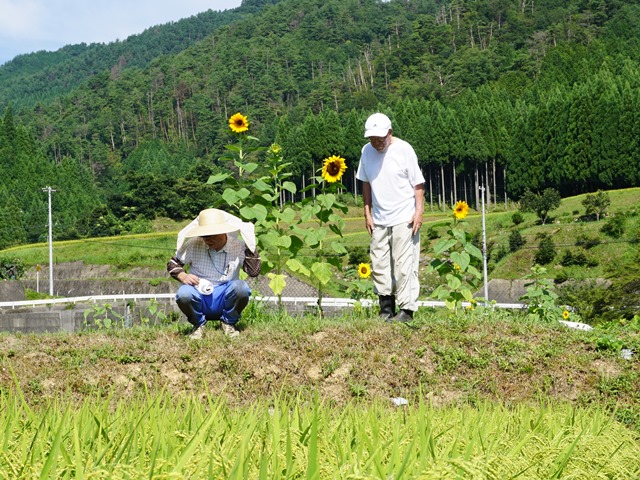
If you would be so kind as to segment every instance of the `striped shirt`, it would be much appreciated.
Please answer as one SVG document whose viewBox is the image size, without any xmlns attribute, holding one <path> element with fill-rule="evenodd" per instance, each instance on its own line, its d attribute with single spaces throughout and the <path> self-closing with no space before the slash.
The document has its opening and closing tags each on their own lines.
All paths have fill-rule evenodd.
<svg viewBox="0 0 640 480">
<path fill-rule="evenodd" d="M 240 269 L 242 268 L 251 276 L 258 276 L 260 269 L 260 260 L 258 256 L 250 253 L 242 241 L 228 234 L 226 244 L 221 250 L 217 251 L 209 248 L 201 237 L 188 238 L 167 265 L 167 270 L 175 279 L 179 273 L 184 272 L 184 266 L 189 265 L 191 274 L 210 281 L 213 285 L 217 285 L 239 279 Z"/>
</svg>

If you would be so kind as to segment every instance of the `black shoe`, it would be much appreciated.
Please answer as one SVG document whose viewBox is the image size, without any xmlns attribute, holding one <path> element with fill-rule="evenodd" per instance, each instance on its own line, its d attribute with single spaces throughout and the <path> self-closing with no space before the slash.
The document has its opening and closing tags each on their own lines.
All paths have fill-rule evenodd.
<svg viewBox="0 0 640 480">
<path fill-rule="evenodd" d="M 382 319 L 387 320 L 395 315 L 395 295 L 379 295 L 379 302 L 380 308 L 379 317 Z"/>
<path fill-rule="evenodd" d="M 385 322 L 392 323 L 407 323 L 413 321 L 413 311 L 402 309 L 394 316 L 387 318 Z"/>
</svg>

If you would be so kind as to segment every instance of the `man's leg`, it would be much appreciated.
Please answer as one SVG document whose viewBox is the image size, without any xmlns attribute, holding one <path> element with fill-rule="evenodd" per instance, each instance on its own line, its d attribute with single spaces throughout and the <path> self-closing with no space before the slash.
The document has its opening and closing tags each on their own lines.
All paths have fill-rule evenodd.
<svg viewBox="0 0 640 480">
<path fill-rule="evenodd" d="M 229 325 L 235 325 L 239 320 L 242 312 L 247 305 L 251 294 L 251 290 L 246 282 L 242 280 L 234 280 L 221 285 L 216 286 L 211 296 L 205 297 L 205 303 L 207 304 L 205 308 L 207 317 L 216 318 Z"/>
<path fill-rule="evenodd" d="M 399 309 L 411 312 L 410 315 L 417 310 L 417 301 L 419 294 L 419 279 L 418 275 L 420 248 L 420 238 L 419 233 L 413 236 L 411 224 L 406 223 L 392 227 L 391 253 L 394 275 L 395 275 L 397 294 L 397 305 Z"/>
<path fill-rule="evenodd" d="M 179 308 L 186 316 L 188 321 L 196 328 L 206 324 L 205 311 L 205 307 L 202 296 L 195 287 L 188 285 L 181 285 L 176 294 L 176 301 Z"/>
<path fill-rule="evenodd" d="M 370 247 L 370 254 L 372 266 L 372 278 L 374 286 L 374 291 L 379 295 L 380 316 L 386 319 L 395 315 L 395 296 L 391 261 L 390 228 L 378 226 L 373 229 Z"/>
</svg>

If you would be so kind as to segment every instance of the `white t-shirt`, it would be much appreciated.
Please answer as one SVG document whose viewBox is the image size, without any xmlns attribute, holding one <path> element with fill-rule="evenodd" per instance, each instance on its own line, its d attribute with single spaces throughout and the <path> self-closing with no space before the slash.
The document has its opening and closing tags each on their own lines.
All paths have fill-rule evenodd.
<svg viewBox="0 0 640 480">
<path fill-rule="evenodd" d="M 356 177 L 359 180 L 370 183 L 372 195 L 372 216 L 375 224 L 388 227 L 411 221 L 416 209 L 414 187 L 423 184 L 425 180 L 419 167 L 417 157 L 413 148 L 409 143 L 401 139 L 394 137 L 392 142 L 384 152 L 379 152 L 369 143 L 363 146 Z"/>
</svg>

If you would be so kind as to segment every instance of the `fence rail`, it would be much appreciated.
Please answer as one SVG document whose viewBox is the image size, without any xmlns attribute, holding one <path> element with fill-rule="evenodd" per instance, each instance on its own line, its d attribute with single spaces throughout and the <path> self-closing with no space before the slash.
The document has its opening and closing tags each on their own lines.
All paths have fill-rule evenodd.
<svg viewBox="0 0 640 480">
<path fill-rule="evenodd" d="M 99 295 L 45 299 L 4 302 L 0 302 L 0 308 L 12 308 L 44 306 L 49 305 L 79 303 L 93 303 L 113 301 L 161 300 L 171 300 L 175 298 L 175 293 L 159 293 L 157 294 L 121 294 Z M 254 301 L 266 303 L 276 303 L 280 300 L 283 304 L 296 305 L 317 305 L 319 297 L 284 297 L 280 299 L 275 296 L 253 296 Z M 322 298 L 321 303 L 322 307 L 352 307 L 357 303 L 369 308 L 376 302 L 370 299 L 363 299 L 359 300 L 344 298 Z M 496 303 L 489 305 L 496 308 L 511 309 L 524 309 L 527 305 L 520 303 Z M 444 307 L 445 303 L 441 301 L 417 301 L 419 307 Z M 469 306 L 469 302 L 464 302 L 462 306 Z"/>
</svg>

